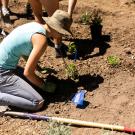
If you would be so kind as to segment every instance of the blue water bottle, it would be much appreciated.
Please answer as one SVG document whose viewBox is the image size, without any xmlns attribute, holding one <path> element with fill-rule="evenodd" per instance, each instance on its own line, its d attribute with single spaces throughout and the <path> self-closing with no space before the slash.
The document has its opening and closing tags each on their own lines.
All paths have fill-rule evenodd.
<svg viewBox="0 0 135 135">
<path fill-rule="evenodd" d="M 84 100 L 86 91 L 85 90 L 81 90 L 79 91 L 78 91 L 72 99 L 72 101 L 76 106 L 77 107 L 83 107 L 84 105 Z"/>
</svg>

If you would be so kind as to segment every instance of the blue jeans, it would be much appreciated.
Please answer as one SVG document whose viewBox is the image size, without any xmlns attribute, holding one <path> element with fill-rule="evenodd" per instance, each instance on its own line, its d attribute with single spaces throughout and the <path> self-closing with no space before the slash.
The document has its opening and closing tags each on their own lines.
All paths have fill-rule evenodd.
<svg viewBox="0 0 135 135">
<path fill-rule="evenodd" d="M 0 69 L 0 105 L 9 106 L 9 105 L 12 106 L 20 108 L 25 110 L 36 111 L 40 109 L 42 107 L 44 100 L 38 92 L 28 83 L 20 77 L 12 72 L 11 70 L 6 70 Z"/>
</svg>

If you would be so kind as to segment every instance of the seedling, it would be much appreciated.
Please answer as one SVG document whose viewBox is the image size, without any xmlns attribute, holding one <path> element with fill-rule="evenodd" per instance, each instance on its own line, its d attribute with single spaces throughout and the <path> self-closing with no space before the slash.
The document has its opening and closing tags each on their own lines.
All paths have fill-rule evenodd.
<svg viewBox="0 0 135 135">
<path fill-rule="evenodd" d="M 72 54 L 76 52 L 77 51 L 76 46 L 77 45 L 73 42 L 71 42 L 68 46 L 68 52 Z"/>
<path fill-rule="evenodd" d="M 66 70 L 66 75 L 67 77 L 73 79 L 71 80 L 76 80 L 78 77 L 78 72 L 75 65 L 72 63 L 68 65 L 67 66 L 65 70 Z"/>
<path fill-rule="evenodd" d="M 82 13 L 81 19 L 81 23 L 85 25 L 88 25 L 90 22 L 90 13 L 89 13 L 86 11 L 83 15 Z"/>
<path fill-rule="evenodd" d="M 117 56 L 115 56 L 111 55 L 113 56 L 108 56 L 107 59 L 108 63 L 113 67 L 117 66 L 118 64 L 119 66 L 120 60 Z"/>
</svg>

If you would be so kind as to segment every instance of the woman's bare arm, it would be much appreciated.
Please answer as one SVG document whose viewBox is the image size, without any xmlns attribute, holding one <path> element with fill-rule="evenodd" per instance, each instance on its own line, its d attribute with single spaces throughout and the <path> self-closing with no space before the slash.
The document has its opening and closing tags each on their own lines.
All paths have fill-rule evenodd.
<svg viewBox="0 0 135 135">
<path fill-rule="evenodd" d="M 40 34 L 34 34 L 32 37 L 32 41 L 33 47 L 32 51 L 28 59 L 24 70 L 24 74 L 28 80 L 34 84 L 35 85 L 39 87 L 41 87 L 43 84 L 44 83 L 42 79 L 38 77 L 35 73 L 35 70 L 37 66 L 37 64 L 40 58 L 44 52 L 47 46 L 47 41 L 45 36 Z"/>
</svg>

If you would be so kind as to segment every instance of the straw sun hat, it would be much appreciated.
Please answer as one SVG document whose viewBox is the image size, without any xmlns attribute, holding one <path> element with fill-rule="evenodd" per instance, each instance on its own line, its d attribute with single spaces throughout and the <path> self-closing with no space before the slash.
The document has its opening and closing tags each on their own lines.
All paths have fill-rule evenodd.
<svg viewBox="0 0 135 135">
<path fill-rule="evenodd" d="M 70 27 L 72 23 L 72 21 L 68 13 L 62 10 L 56 10 L 52 16 L 50 17 L 45 17 L 43 18 L 48 25 L 55 30 L 60 33 L 64 35 L 72 35 L 71 30 L 70 32 Z"/>
</svg>

